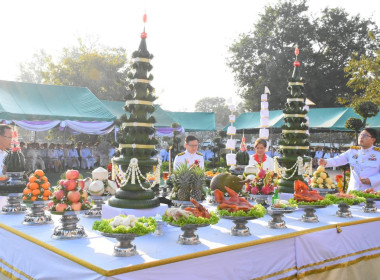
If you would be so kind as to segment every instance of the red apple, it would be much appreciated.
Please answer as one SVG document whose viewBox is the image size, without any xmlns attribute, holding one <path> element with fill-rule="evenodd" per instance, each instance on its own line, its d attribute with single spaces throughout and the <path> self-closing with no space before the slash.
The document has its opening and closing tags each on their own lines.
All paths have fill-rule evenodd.
<svg viewBox="0 0 380 280">
<path fill-rule="evenodd" d="M 67 195 L 68 200 L 74 203 L 79 201 L 81 196 L 79 191 L 69 191 Z"/>
<path fill-rule="evenodd" d="M 65 185 L 65 189 L 68 191 L 74 190 L 76 188 L 77 184 L 76 180 L 72 179 L 70 180 L 65 180 L 64 185 Z"/>
<path fill-rule="evenodd" d="M 67 170 L 66 175 L 66 179 L 70 180 L 72 180 L 70 179 L 75 180 L 79 178 L 79 171 L 77 170 Z"/>
<path fill-rule="evenodd" d="M 65 181 L 67 180 L 60 180 L 59 183 L 59 185 L 63 186 Z"/>
<path fill-rule="evenodd" d="M 81 188 L 83 190 L 85 186 L 85 184 L 84 180 L 78 180 L 78 184 Z"/>
<path fill-rule="evenodd" d="M 76 203 L 72 203 L 71 207 L 73 211 L 77 211 L 81 210 L 81 205 L 83 205 L 79 202 L 74 202 Z"/>
<path fill-rule="evenodd" d="M 64 191 L 63 190 L 59 190 L 55 192 L 55 197 L 57 200 L 61 200 L 64 196 Z"/>
<path fill-rule="evenodd" d="M 63 203 L 60 203 L 56 205 L 56 211 L 58 212 L 62 212 L 67 208 L 67 204 Z"/>
</svg>

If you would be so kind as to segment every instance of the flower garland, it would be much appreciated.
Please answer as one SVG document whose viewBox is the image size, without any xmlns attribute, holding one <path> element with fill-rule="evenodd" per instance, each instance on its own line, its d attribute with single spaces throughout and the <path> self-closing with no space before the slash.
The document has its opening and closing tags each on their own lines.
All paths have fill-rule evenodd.
<svg viewBox="0 0 380 280">
<path fill-rule="evenodd" d="M 261 164 L 265 162 L 267 158 L 266 159 L 266 154 L 263 155 L 262 160 L 263 161 L 260 161 L 258 156 L 256 152 L 253 157 L 254 157 L 255 161 L 260 164 L 261 162 Z"/>
<path fill-rule="evenodd" d="M 155 179 L 151 184 L 147 177 L 144 176 L 141 172 L 138 165 L 138 159 L 136 158 L 132 158 L 128 167 L 125 173 L 119 168 L 119 166 L 113 163 L 113 167 L 112 169 L 114 173 L 113 176 L 117 177 L 120 181 L 124 181 L 129 182 L 130 180 L 132 184 L 136 184 L 136 177 L 140 186 L 145 189 L 150 189 L 160 182 L 160 171 L 161 161 L 162 160 L 158 159 L 158 164 L 154 172 Z M 144 187 L 140 180 L 140 177 L 144 179 L 145 181 L 149 183 L 150 187 Z"/>
<path fill-rule="evenodd" d="M 277 155 L 274 159 L 275 171 L 277 174 L 281 174 L 281 177 L 286 180 L 288 180 L 292 178 L 296 173 L 296 171 L 298 171 L 297 175 L 301 175 L 305 172 L 309 175 L 313 174 L 312 173 L 312 167 L 310 163 L 307 163 L 303 164 L 303 158 L 301 157 L 297 157 L 297 160 L 293 166 L 289 168 L 284 167 L 280 165 L 278 161 Z M 293 170 L 293 173 L 289 176 L 288 177 L 284 175 L 286 171 L 290 171 Z"/>
</svg>

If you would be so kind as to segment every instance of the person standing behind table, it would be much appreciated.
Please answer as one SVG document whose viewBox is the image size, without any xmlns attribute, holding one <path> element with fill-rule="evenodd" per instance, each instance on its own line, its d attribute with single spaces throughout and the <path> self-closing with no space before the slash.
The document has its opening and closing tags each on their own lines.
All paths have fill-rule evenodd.
<svg viewBox="0 0 380 280">
<path fill-rule="evenodd" d="M 273 158 L 269 157 L 265 153 L 267 147 L 267 143 L 264 139 L 260 138 L 259 138 L 255 141 L 254 145 L 255 153 L 252 157 L 251 155 L 249 161 L 249 166 L 253 166 L 257 168 L 261 168 L 265 170 L 266 171 L 273 171 L 274 169 L 274 162 Z M 259 171 L 257 170 L 256 174 Z"/>
<path fill-rule="evenodd" d="M 7 155 L 8 154 L 6 150 L 11 148 L 11 143 L 13 132 L 12 127 L 8 125 L 0 124 L 0 175 L 4 175 L 6 172 L 6 168 L 4 164 L 4 160 Z"/>
<path fill-rule="evenodd" d="M 326 167 L 337 166 L 341 166 L 349 163 L 351 171 L 349 186 L 347 191 L 354 190 L 364 190 L 372 187 L 375 191 L 380 191 L 380 148 L 378 148 L 373 146 L 376 141 L 376 130 L 369 128 L 364 128 L 359 135 L 358 142 L 360 146 L 352 146 L 344 153 L 336 157 L 327 160 L 323 159 L 319 159 L 319 164 Z"/>
<path fill-rule="evenodd" d="M 197 138 L 194 136 L 190 135 L 186 137 L 185 142 L 185 152 L 178 153 L 174 160 L 173 166 L 174 170 L 175 170 L 181 166 L 182 164 L 187 163 L 187 166 L 191 166 L 193 164 L 197 161 L 199 162 L 199 167 L 204 168 L 204 159 L 202 154 L 198 152 L 197 151 L 199 142 Z"/>
</svg>

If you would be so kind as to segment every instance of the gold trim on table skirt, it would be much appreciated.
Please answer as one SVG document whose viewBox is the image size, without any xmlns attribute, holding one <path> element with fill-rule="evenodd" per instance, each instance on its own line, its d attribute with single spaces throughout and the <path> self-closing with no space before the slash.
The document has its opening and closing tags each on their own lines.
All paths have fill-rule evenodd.
<svg viewBox="0 0 380 280">
<path fill-rule="evenodd" d="M 35 279 L 33 278 L 10 264 L 5 261 L 1 259 L 0 258 L 0 262 L 14 271 L 28 279 L 33 280 Z M 0 268 L 0 273 L 13 280 L 19 280 L 21 279 L 15 276 L 10 272 L 1 267 Z"/>
<path fill-rule="evenodd" d="M 380 221 L 380 217 L 371 218 L 357 221 L 344 222 L 296 232 L 289 233 L 277 236 L 269 237 L 260 239 L 222 247 L 194 253 L 187 254 L 156 261 L 110 270 L 105 270 L 101 268 L 50 245 L 24 233 L 10 227 L 1 223 L 0 222 L 0 227 L 31 242 L 51 251 L 98 273 L 105 276 L 112 276 L 124 273 L 140 270 L 187 260 L 206 256 L 230 251 L 257 245 L 290 238 L 329 229 L 337 228 L 337 226 L 342 227 Z"/>
</svg>

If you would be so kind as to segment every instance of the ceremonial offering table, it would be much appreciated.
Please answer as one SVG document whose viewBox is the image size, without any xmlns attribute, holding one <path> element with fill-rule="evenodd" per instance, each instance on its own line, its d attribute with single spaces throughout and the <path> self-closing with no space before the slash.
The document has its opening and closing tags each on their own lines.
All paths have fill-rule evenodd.
<svg viewBox="0 0 380 280">
<path fill-rule="evenodd" d="M 14 276 L 20 279 L 134 279 L 251 279 L 303 279 L 371 279 L 376 279 L 380 272 L 378 264 L 380 253 L 380 212 L 372 213 L 363 213 L 361 206 L 351 206 L 352 218 L 341 218 L 336 216 L 337 206 L 331 206 L 317 210 L 319 223 L 305 223 L 301 221 L 302 209 L 283 216 L 287 229 L 269 229 L 268 222 L 271 218 L 268 214 L 263 218 L 248 221 L 247 225 L 250 229 L 251 236 L 233 236 L 229 233 L 234 225 L 231 220 L 221 219 L 218 224 L 206 227 L 201 227 L 197 230 L 201 243 L 197 245 L 181 245 L 176 242 L 179 234 L 178 228 L 168 225 L 164 226 L 162 236 L 147 235 L 134 239 L 138 254 L 130 257 L 113 257 L 115 239 L 105 237 L 91 230 L 94 219 L 81 218 L 79 222 L 85 229 L 88 237 L 74 240 L 55 240 L 51 238 L 54 228 L 58 222 L 58 217 L 53 214 L 54 224 L 31 226 L 22 225 L 24 214 L 0 215 L 0 272 L 10 277 Z"/>
</svg>

